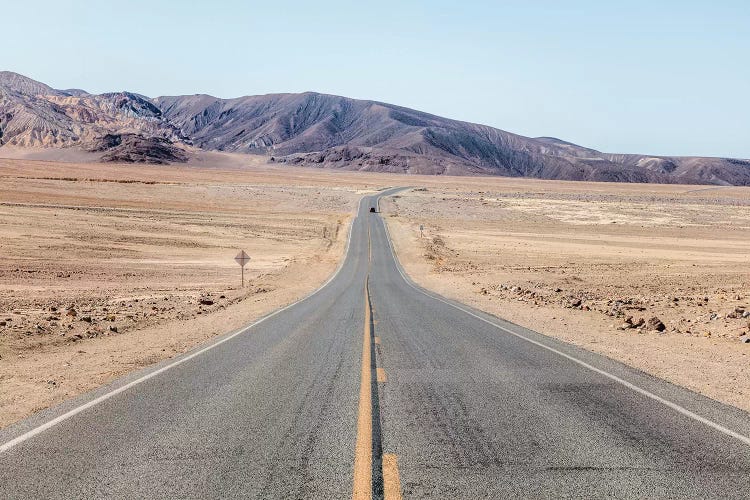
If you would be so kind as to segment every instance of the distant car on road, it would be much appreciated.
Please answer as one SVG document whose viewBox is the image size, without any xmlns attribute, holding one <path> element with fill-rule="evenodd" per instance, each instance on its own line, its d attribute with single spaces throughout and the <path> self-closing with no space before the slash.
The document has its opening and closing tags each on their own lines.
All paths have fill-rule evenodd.
<svg viewBox="0 0 750 500">
<path fill-rule="evenodd" d="M 370 210 L 371 213 L 375 213 L 376 211 L 375 207 L 371 207 Z"/>
</svg>

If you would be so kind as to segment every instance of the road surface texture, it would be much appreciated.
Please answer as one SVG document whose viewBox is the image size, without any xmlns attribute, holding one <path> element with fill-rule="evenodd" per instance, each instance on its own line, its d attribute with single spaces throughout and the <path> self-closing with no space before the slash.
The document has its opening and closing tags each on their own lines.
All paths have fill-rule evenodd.
<svg viewBox="0 0 750 500">
<path fill-rule="evenodd" d="M 364 199 L 352 227 L 347 255 L 337 274 L 315 294 L 252 325 L 184 355 L 149 368 L 0 431 L 0 497 L 5 498 L 451 498 L 564 497 L 681 498 L 750 498 L 750 415 L 649 376 L 608 359 L 543 336 L 422 290 L 406 278 L 394 257 L 382 218 L 368 210 L 392 190 Z"/>
</svg>

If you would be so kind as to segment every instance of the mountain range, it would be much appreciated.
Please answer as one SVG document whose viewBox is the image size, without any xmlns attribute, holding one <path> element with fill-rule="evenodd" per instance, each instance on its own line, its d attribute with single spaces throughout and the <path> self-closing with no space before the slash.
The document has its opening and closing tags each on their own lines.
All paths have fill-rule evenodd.
<svg viewBox="0 0 750 500">
<path fill-rule="evenodd" d="M 58 90 L 18 74 L 6 71 L 0 73 L 0 157 L 4 148 L 69 148 L 96 153 L 100 161 L 161 163 L 186 162 L 198 150 L 220 151 L 265 155 L 274 163 L 383 172 L 459 175 L 492 175 L 570 180 L 741 185 L 750 185 L 750 160 L 728 158 L 680 157 L 604 153 L 550 137 L 529 138 L 487 126 L 448 119 L 395 105 L 310 92 L 295 94 L 275 94 L 224 99 L 203 95 L 149 97 L 129 92 L 94 94 L 78 89 Z"/>
</svg>

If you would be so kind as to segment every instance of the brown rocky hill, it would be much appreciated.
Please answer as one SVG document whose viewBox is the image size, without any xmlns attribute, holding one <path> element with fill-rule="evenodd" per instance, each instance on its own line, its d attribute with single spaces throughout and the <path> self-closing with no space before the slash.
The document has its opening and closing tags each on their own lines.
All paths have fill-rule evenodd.
<svg viewBox="0 0 750 500">
<path fill-rule="evenodd" d="M 0 143 L 20 146 L 73 147 L 102 152 L 106 161 L 181 161 L 191 145 L 202 149 L 268 155 L 276 162 L 309 166 L 391 172 L 468 175 L 476 174 L 572 180 L 750 185 L 750 161 L 739 159 L 607 154 L 550 137 L 530 138 L 482 125 L 453 120 L 389 104 L 316 93 L 280 94 L 223 99 L 205 95 L 148 98 L 127 92 L 93 95 L 81 90 L 57 90 L 14 73 L 0 72 Z"/>
<path fill-rule="evenodd" d="M 186 157 L 181 147 L 189 140 L 179 134 L 179 130 L 162 117 L 161 111 L 146 97 L 127 92 L 92 95 L 78 89 L 58 90 L 12 72 L 0 72 L 0 146 L 76 148 L 96 152 L 102 152 L 105 160 L 111 157 L 113 161 L 130 158 L 134 161 L 143 161 L 155 163 L 183 161 Z M 131 145 L 138 145 L 130 155 Z"/>
</svg>

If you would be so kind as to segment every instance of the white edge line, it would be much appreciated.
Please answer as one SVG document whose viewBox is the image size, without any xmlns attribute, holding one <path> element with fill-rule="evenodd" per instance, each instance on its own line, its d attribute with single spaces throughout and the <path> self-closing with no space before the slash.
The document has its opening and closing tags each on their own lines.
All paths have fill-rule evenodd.
<svg viewBox="0 0 750 500">
<path fill-rule="evenodd" d="M 750 446 L 750 437 L 743 435 L 699 415 L 677 404 L 625 380 L 615 375 L 593 366 L 577 358 L 506 328 L 442 298 L 432 294 L 417 286 L 405 275 L 392 244 L 389 230 L 385 219 L 380 217 L 386 233 L 389 247 L 396 263 L 396 267 L 399 273 L 408 285 L 428 297 L 446 304 L 505 332 L 563 357 L 581 366 L 606 377 L 638 393 L 656 401 L 676 411 L 681 414 L 697 421 L 740 441 L 745 444 Z"/>
<path fill-rule="evenodd" d="M 346 248 L 336 271 L 326 282 L 306 296 L 265 316 L 245 327 L 199 350 L 180 358 L 165 366 L 98 397 L 59 416 L 7 442 L 0 445 L 0 453 L 6 452 L 15 446 L 42 433 L 60 423 L 108 399 L 194 358 L 246 332 L 261 323 L 316 295 L 338 276 L 343 267 L 349 252 L 354 225 L 360 213 L 362 203 L 367 196 L 362 196 L 358 204 L 356 213 L 351 222 L 349 229 Z"/>
</svg>

